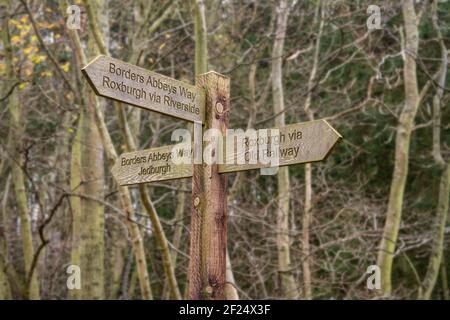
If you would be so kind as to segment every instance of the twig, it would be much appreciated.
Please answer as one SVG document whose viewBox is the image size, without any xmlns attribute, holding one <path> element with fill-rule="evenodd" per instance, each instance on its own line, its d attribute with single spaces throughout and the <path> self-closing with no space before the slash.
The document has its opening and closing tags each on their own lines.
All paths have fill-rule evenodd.
<svg viewBox="0 0 450 320">
<path fill-rule="evenodd" d="M 45 227 L 49 224 L 57 211 L 57 210 L 62 203 L 64 199 L 69 195 L 65 193 L 60 196 L 60 197 L 50 212 L 49 216 L 45 219 L 41 225 L 40 225 L 38 230 L 41 243 L 38 248 L 34 254 L 32 262 L 26 280 L 25 295 L 27 298 L 30 288 L 34 271 L 36 268 L 37 263 L 40 254 L 44 248 L 49 242 L 49 240 L 45 238 L 44 231 Z"/>
<path fill-rule="evenodd" d="M 7 93 L 6 92 L 5 96 L 1 97 L 0 100 L 1 101 L 3 101 L 7 99 L 13 92 L 16 87 L 22 83 L 21 81 L 16 81 L 18 82 L 14 83 Z"/>
</svg>

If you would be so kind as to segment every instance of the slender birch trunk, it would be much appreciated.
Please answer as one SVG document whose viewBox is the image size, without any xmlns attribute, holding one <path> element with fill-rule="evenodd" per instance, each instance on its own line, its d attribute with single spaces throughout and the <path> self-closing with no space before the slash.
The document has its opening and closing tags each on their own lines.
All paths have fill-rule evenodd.
<svg viewBox="0 0 450 320">
<path fill-rule="evenodd" d="M 27 200 L 27 192 L 24 173 L 22 167 L 24 160 L 22 149 L 23 149 L 23 137 L 25 124 L 23 120 L 24 116 L 17 90 L 14 90 L 9 96 L 7 105 L 10 116 L 10 132 L 11 136 L 10 145 L 10 154 L 13 161 L 11 161 L 11 172 L 13 184 L 13 189 L 20 220 L 20 230 L 22 243 L 25 273 L 27 275 L 31 267 L 35 251 L 33 244 L 32 229 L 29 210 Z M 16 75 L 13 60 L 13 51 L 10 40 L 9 27 L 8 23 L 9 19 L 4 18 L 2 28 L 2 37 L 5 55 L 5 73 L 8 79 L 15 79 Z M 38 276 L 38 271 L 36 267 L 33 273 L 29 288 L 24 288 L 26 298 L 35 300 L 40 299 Z"/>
<path fill-rule="evenodd" d="M 184 224 L 183 224 L 186 200 L 186 194 L 184 190 L 188 189 L 187 188 L 187 180 L 183 179 L 179 184 L 180 190 L 178 192 L 176 199 L 176 205 L 174 218 L 174 222 L 175 228 L 172 240 L 173 249 L 171 251 L 172 264 L 175 269 L 176 265 L 178 256 L 178 248 L 180 248 L 182 238 L 183 228 Z M 169 295 L 168 289 L 168 280 L 166 279 L 164 283 L 163 298 L 167 299 Z"/>
<path fill-rule="evenodd" d="M 123 235 L 123 228 L 116 224 L 111 226 L 112 229 L 110 235 L 111 239 L 110 241 L 114 244 L 111 249 L 111 253 L 105 255 L 106 259 L 113 266 L 110 273 L 112 277 L 108 279 L 105 275 L 105 281 L 110 280 L 104 290 L 108 290 L 108 299 L 118 299 L 121 291 L 122 278 L 126 262 L 127 251 L 129 250 L 127 239 Z M 109 20 L 109 0 L 97 0 L 90 2 L 97 8 L 98 16 L 98 25 L 104 36 L 104 42 L 106 47 L 109 47 L 110 43 Z M 102 112 L 104 113 L 108 103 L 107 99 L 99 99 L 95 98 L 96 103 L 99 103 Z M 91 50 L 97 55 L 95 41 L 93 41 Z M 94 58 L 92 54 L 90 58 Z"/>
<path fill-rule="evenodd" d="M 70 202 L 72 217 L 72 239 L 71 262 L 72 265 L 80 266 L 81 264 L 81 198 L 75 196 L 70 198 Z M 81 125 L 83 121 L 84 112 L 80 112 L 76 134 L 72 144 L 70 171 L 70 187 L 72 191 L 77 190 L 81 183 Z M 81 299 L 82 295 L 81 290 L 72 290 L 70 293 L 70 299 Z"/>
<path fill-rule="evenodd" d="M 437 214 L 435 218 L 433 237 L 433 243 L 426 274 L 422 284 L 419 296 L 420 299 L 428 300 L 430 299 L 438 277 L 443 255 L 444 249 L 445 229 L 449 212 L 450 182 L 450 163 L 448 163 L 443 171 L 440 183 L 438 205 L 437 210 Z"/>
<path fill-rule="evenodd" d="M 297 284 L 293 275 L 291 262 L 290 251 L 289 218 L 290 185 L 289 172 L 288 167 L 280 167 L 278 173 L 278 195 L 276 215 L 277 217 L 277 237 L 278 259 L 278 269 L 281 279 L 282 289 L 286 298 L 291 299 L 297 299 L 299 295 Z M 280 127 L 285 125 L 284 100 L 282 77 L 282 61 L 284 42 L 286 34 L 286 29 L 289 12 L 288 2 L 285 0 L 280 0 L 275 9 L 275 13 L 277 17 L 274 43 L 272 53 L 272 88 L 274 113 L 278 115 L 275 119 L 275 126 Z"/>
<path fill-rule="evenodd" d="M 205 4 L 203 0 L 193 0 L 194 14 L 194 23 L 195 45 L 195 76 L 208 72 L 208 60 L 207 37 L 207 30 L 205 10 Z"/>
<path fill-rule="evenodd" d="M 393 261 L 401 218 L 405 186 L 408 173 L 409 153 L 411 134 L 419 103 L 419 96 L 416 69 L 416 61 L 419 41 L 418 26 L 418 20 L 414 6 L 414 0 L 403 0 L 403 12 L 405 31 L 405 41 L 403 53 L 404 61 L 404 66 L 403 70 L 405 87 L 405 101 L 397 127 L 395 153 L 395 159 L 393 177 L 391 183 L 388 205 L 382 239 L 379 247 L 378 256 L 378 265 L 381 271 L 381 290 L 386 295 L 390 295 L 392 290 L 392 285 L 391 281 Z"/>
<path fill-rule="evenodd" d="M 6 272 L 3 271 L 6 267 L 3 257 L 6 256 L 6 244 L 4 240 L 4 238 L 0 238 L 0 300 L 8 300 L 12 299 L 11 290 Z"/>
<path fill-rule="evenodd" d="M 82 299 L 104 299 L 104 293 L 104 210 L 103 206 L 100 202 L 81 197 L 79 203 L 80 212 L 74 211 L 73 221 L 74 225 L 73 235 L 76 239 L 75 243 L 73 264 L 79 263 L 81 271 L 81 280 L 82 286 L 81 290 L 74 290 L 75 295 L 74 297 Z M 74 153 L 78 153 L 79 156 L 75 165 L 79 165 L 79 168 L 73 172 L 74 180 L 80 182 L 79 187 L 72 191 L 103 199 L 103 186 L 104 182 L 103 177 L 103 151 L 97 127 L 94 121 L 94 115 L 92 111 L 83 110 L 79 122 L 79 130 L 77 135 L 80 140 L 80 146 L 75 146 Z"/>
<path fill-rule="evenodd" d="M 104 299 L 104 208 L 101 203 L 81 196 L 73 204 L 73 233 L 72 264 L 79 265 L 81 272 L 81 290 L 73 290 L 71 297 L 78 299 Z M 92 91 L 88 91 L 84 85 L 81 93 L 87 98 L 82 101 L 76 139 L 73 146 L 72 157 L 71 187 L 73 192 L 89 195 L 103 200 L 104 173 L 103 158 L 103 147 L 98 129 L 95 122 L 95 98 Z M 94 54 L 92 35 L 88 47 Z"/>
<path fill-rule="evenodd" d="M 304 298 L 309 300 L 313 298 L 312 293 L 312 285 L 311 267 L 312 259 L 310 247 L 310 228 L 312 217 L 312 196 L 313 192 L 312 187 L 312 165 L 308 162 L 304 167 L 305 173 L 305 192 L 304 213 L 302 221 L 302 252 L 303 256 L 302 263 L 303 276 Z M 316 80 L 318 69 L 320 50 L 321 39 L 324 25 L 323 13 L 320 0 L 316 8 L 316 16 L 319 20 L 319 30 L 317 36 L 311 71 L 308 83 L 307 96 L 305 102 L 304 109 L 309 121 L 314 120 L 314 114 L 311 109 L 312 93 Z"/>
<path fill-rule="evenodd" d="M 440 70 L 439 85 L 436 90 L 436 93 L 433 99 L 433 147 L 432 154 L 437 166 L 442 168 L 442 174 L 440 182 L 439 195 L 433 232 L 433 242 L 427 270 L 419 292 L 419 298 L 429 300 L 431 296 L 439 275 L 439 271 L 442 264 L 444 251 L 445 229 L 447 222 L 449 211 L 450 183 L 450 162 L 446 164 L 442 156 L 440 147 L 441 103 L 444 93 L 448 64 L 448 53 L 438 23 L 437 7 L 438 3 L 436 1 L 433 5 L 433 10 L 432 22 L 438 36 L 441 49 L 441 63 Z"/>
<path fill-rule="evenodd" d="M 440 276 L 441 274 L 441 284 L 443 295 L 443 299 L 446 300 L 450 300 L 449 283 L 447 274 L 445 253 L 444 251 L 442 258 Z"/>
<path fill-rule="evenodd" d="M 6 272 L 6 266 L 9 255 L 8 253 L 7 242 L 6 229 L 8 225 L 7 221 L 6 212 L 6 203 L 9 196 L 10 191 L 11 187 L 11 175 L 8 175 L 2 197 L 1 202 L 0 223 L 2 226 L 0 229 L 0 300 L 8 300 L 12 299 L 11 286 L 10 287 L 8 276 Z"/>
<path fill-rule="evenodd" d="M 229 251 L 227 249 L 226 256 L 226 276 L 225 295 L 227 300 L 239 300 L 239 296 L 236 287 L 236 283 L 232 267 L 231 260 L 229 255 Z"/>
</svg>

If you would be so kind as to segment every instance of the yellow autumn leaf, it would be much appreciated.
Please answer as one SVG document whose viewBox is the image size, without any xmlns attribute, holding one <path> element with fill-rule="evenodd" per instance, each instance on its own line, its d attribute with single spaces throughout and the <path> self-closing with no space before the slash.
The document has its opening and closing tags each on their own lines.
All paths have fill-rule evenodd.
<svg viewBox="0 0 450 320">
<path fill-rule="evenodd" d="M 22 90 L 28 86 L 28 83 L 24 82 L 20 84 L 19 84 L 18 88 L 20 89 L 18 90 Z"/>
<path fill-rule="evenodd" d="M 19 24 L 16 26 L 19 30 L 21 30 L 22 33 L 26 33 L 26 32 L 28 28 L 28 27 L 27 25 Z"/>
<path fill-rule="evenodd" d="M 18 21 L 14 19 L 10 19 L 9 21 L 12 25 L 16 26 L 20 24 L 19 23 Z"/>
<path fill-rule="evenodd" d="M 11 44 L 14 45 L 18 44 L 20 41 L 21 40 L 19 36 L 15 35 L 11 37 Z"/>
<path fill-rule="evenodd" d="M 22 38 L 26 36 L 28 33 L 28 29 L 24 29 L 20 28 L 21 29 L 20 33 L 20 37 L 22 37 Z"/>
<path fill-rule="evenodd" d="M 159 50 L 162 50 L 166 45 L 166 43 L 162 43 L 159 47 Z"/>
<path fill-rule="evenodd" d="M 50 71 L 45 71 L 40 74 L 44 77 L 50 77 L 54 74 Z"/>
<path fill-rule="evenodd" d="M 69 62 L 67 62 L 61 65 L 61 69 L 65 72 L 68 72 L 69 70 Z"/>
<path fill-rule="evenodd" d="M 21 22 L 25 24 L 26 22 L 27 24 L 27 16 L 22 16 L 20 20 Z"/>
<path fill-rule="evenodd" d="M 32 35 L 31 37 L 31 41 L 34 42 L 36 42 L 38 39 L 36 35 Z"/>
<path fill-rule="evenodd" d="M 46 60 L 46 56 L 44 55 L 33 55 L 31 59 L 34 64 L 37 64 L 41 63 L 41 62 Z"/>
<path fill-rule="evenodd" d="M 32 46 L 25 48 L 23 51 L 25 55 L 28 55 L 34 51 L 35 47 L 30 47 Z"/>
</svg>

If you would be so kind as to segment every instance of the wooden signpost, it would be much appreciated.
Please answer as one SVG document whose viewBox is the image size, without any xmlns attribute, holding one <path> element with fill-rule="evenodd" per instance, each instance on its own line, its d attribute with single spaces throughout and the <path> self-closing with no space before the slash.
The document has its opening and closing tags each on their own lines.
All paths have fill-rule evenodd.
<svg viewBox="0 0 450 320">
<path fill-rule="evenodd" d="M 215 72 L 209 72 L 198 77 L 196 86 L 185 83 L 106 56 L 99 56 L 85 66 L 82 70 L 96 94 L 142 108 L 193 122 L 196 128 L 202 122 L 205 133 L 209 128 L 220 132 L 223 139 L 223 147 L 211 145 L 194 135 L 194 147 L 172 145 L 126 153 L 121 155 L 112 169 L 113 176 L 120 185 L 129 185 L 157 181 L 192 177 L 192 197 L 191 238 L 189 272 L 189 299 L 225 299 L 227 224 L 227 177 L 225 173 L 271 167 L 271 163 L 261 161 L 261 149 L 270 158 L 278 158 L 277 166 L 282 166 L 323 160 L 342 136 L 324 120 L 319 120 L 289 125 L 278 129 L 278 133 L 268 129 L 268 135 L 249 135 L 229 146 L 234 150 L 226 150 L 226 140 L 230 111 L 230 79 Z M 219 162 L 208 163 L 203 157 L 217 158 L 222 149 L 223 163 Z M 179 156 L 175 163 L 174 156 Z M 200 159 L 200 163 L 194 160 Z"/>
</svg>

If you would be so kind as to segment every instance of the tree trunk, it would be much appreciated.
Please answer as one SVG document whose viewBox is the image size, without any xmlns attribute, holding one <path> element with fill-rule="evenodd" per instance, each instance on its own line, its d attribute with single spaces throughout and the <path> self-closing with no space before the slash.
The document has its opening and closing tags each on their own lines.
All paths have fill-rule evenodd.
<svg viewBox="0 0 450 320">
<path fill-rule="evenodd" d="M 177 259 L 178 255 L 178 249 L 180 248 L 183 231 L 184 224 L 184 215 L 186 200 L 186 194 L 184 190 L 188 189 L 187 188 L 187 179 L 182 179 L 179 184 L 180 190 L 178 192 L 176 199 L 176 205 L 174 219 L 175 228 L 172 240 L 172 244 L 174 248 L 171 251 L 172 264 L 174 269 L 176 268 Z M 167 292 L 168 284 L 168 279 L 166 279 L 164 283 L 163 297 L 166 299 L 168 298 L 168 290 Z"/>
<path fill-rule="evenodd" d="M 11 177 L 9 174 L 6 180 L 5 186 L 1 201 L 0 224 L 0 287 L 0 300 L 7 300 L 12 299 L 11 287 L 9 281 L 7 274 L 5 271 L 8 258 L 7 238 L 6 234 L 6 229 L 8 225 L 7 221 L 6 212 L 6 202 L 8 198 L 10 190 L 11 182 Z"/>
<path fill-rule="evenodd" d="M 290 185 L 289 172 L 288 167 L 280 167 L 278 173 L 278 195 L 276 215 L 277 219 L 277 237 L 278 259 L 278 270 L 280 274 L 282 287 L 285 297 L 289 299 L 297 299 L 299 294 L 296 282 L 292 272 L 290 253 L 289 218 Z M 272 88 L 274 112 L 277 116 L 275 119 L 275 126 L 280 127 L 285 125 L 284 100 L 282 77 L 282 60 L 284 41 L 286 34 L 286 28 L 289 11 L 287 0 L 280 0 L 275 9 L 275 13 L 277 17 L 275 37 L 272 54 Z"/>
<path fill-rule="evenodd" d="M 447 268 L 445 256 L 445 250 L 443 253 L 441 265 L 441 272 L 440 270 L 442 289 L 443 295 L 443 299 L 446 300 L 450 300 L 449 286 L 447 272 L 446 266 Z"/>
<path fill-rule="evenodd" d="M 208 72 L 208 61 L 207 38 L 207 31 L 205 11 L 205 5 L 203 0 L 194 0 L 194 15 L 195 49 L 195 76 Z"/>
<path fill-rule="evenodd" d="M 30 217 L 27 199 L 27 193 L 24 174 L 22 167 L 24 163 L 23 150 L 23 139 L 25 123 L 23 121 L 24 117 L 18 95 L 18 91 L 14 90 L 10 95 L 8 99 L 8 108 L 10 116 L 10 132 L 11 136 L 10 145 L 10 155 L 13 161 L 11 161 L 12 177 L 15 198 L 20 220 L 20 231 L 22 240 L 25 274 L 28 274 L 32 265 L 34 254 L 34 250 Z M 2 37 L 5 55 L 5 74 L 8 79 L 16 79 L 13 60 L 13 52 L 10 40 L 9 29 L 8 23 L 9 19 L 3 18 Z M 24 288 L 26 297 L 34 300 L 40 298 L 38 276 L 37 265 L 30 283 L 30 288 Z"/>
<path fill-rule="evenodd" d="M 168 242 L 155 208 L 147 193 L 146 188 L 143 184 L 139 184 L 139 190 L 142 204 L 145 207 L 150 219 L 157 243 L 161 252 L 163 263 L 163 268 L 165 272 L 168 279 L 169 289 L 171 294 L 171 298 L 177 300 L 181 300 L 181 295 L 176 278 L 174 269 L 172 263 Z"/>
<path fill-rule="evenodd" d="M 309 300 L 312 299 L 312 282 L 311 267 L 312 259 L 310 247 L 310 228 L 312 217 L 312 196 L 313 192 L 312 185 L 312 165 L 308 162 L 305 166 L 305 192 L 304 213 L 302 221 L 302 246 L 303 262 L 302 264 L 304 288 L 304 298 Z M 321 7 L 321 3 L 320 0 L 316 8 L 316 17 L 320 16 L 319 21 L 319 30 L 317 36 L 311 71 L 308 82 L 307 95 L 305 102 L 304 109 L 309 121 L 314 120 L 314 112 L 311 110 L 312 94 L 314 88 L 318 70 L 321 39 L 323 31 L 324 22 L 323 15 L 323 11 Z"/>
<path fill-rule="evenodd" d="M 436 93 L 433 99 L 433 149 L 432 154 L 437 166 L 442 168 L 442 174 L 440 182 L 439 195 L 434 227 L 432 234 L 434 235 L 432 247 L 426 274 L 422 283 L 420 298 L 426 300 L 430 299 L 437 280 L 439 275 L 439 270 L 442 264 L 444 251 L 445 229 L 447 221 L 449 205 L 450 187 L 450 162 L 446 165 L 441 153 L 440 142 L 441 110 L 441 102 L 443 97 L 446 79 L 448 63 L 447 50 L 438 24 L 437 5 L 437 1 L 433 5 L 433 12 L 432 21 L 437 34 L 441 48 L 441 63 L 440 70 L 439 85 L 436 90 Z"/>
<path fill-rule="evenodd" d="M 404 63 L 405 103 L 400 116 L 399 122 L 397 126 L 394 171 L 390 189 L 390 193 L 383 234 L 378 253 L 378 265 L 381 271 L 381 290 L 386 295 L 390 295 L 392 290 L 391 280 L 393 259 L 395 251 L 401 219 L 405 185 L 408 173 L 409 151 L 411 134 L 419 103 L 419 96 L 416 72 L 416 60 L 417 55 L 419 38 L 418 29 L 418 23 L 414 6 L 414 0 L 403 0 L 403 13 L 406 37 L 403 53 Z"/>
<path fill-rule="evenodd" d="M 80 196 L 78 210 L 73 211 L 73 257 L 72 264 L 78 264 L 81 271 L 81 290 L 73 290 L 72 298 L 83 299 L 104 299 L 104 208 L 101 202 Z M 72 166 L 74 170 L 71 174 L 72 184 L 72 192 L 95 197 L 103 201 L 104 172 L 103 149 L 99 132 L 95 122 L 95 111 L 96 97 L 84 85 L 82 93 L 85 98 L 82 103 L 75 144 L 72 152 L 74 162 Z M 95 54 L 93 38 L 90 34 L 89 49 Z"/>
<path fill-rule="evenodd" d="M 73 195 L 70 199 L 72 218 L 72 241 L 71 260 L 71 264 L 78 266 L 81 266 L 81 198 Z M 77 191 L 81 183 L 81 126 L 85 112 L 81 112 L 75 137 L 72 144 L 70 174 L 70 189 Z M 82 295 L 81 290 L 72 290 L 69 295 L 71 299 L 81 299 Z"/>
<path fill-rule="evenodd" d="M 3 257 L 6 256 L 6 244 L 4 240 L 4 238 L 0 238 L 0 301 L 3 300 L 8 300 L 12 299 L 11 290 L 6 272 L 4 272 L 4 271 L 6 267 Z"/>
<path fill-rule="evenodd" d="M 81 270 L 81 278 L 82 290 L 74 290 L 74 298 L 87 299 L 104 299 L 104 293 L 104 210 L 103 206 L 100 202 L 82 197 L 79 200 L 79 212 L 74 210 L 73 221 L 74 225 L 73 236 L 75 240 L 73 248 L 74 252 L 72 264 L 78 264 Z M 97 127 L 94 121 L 94 116 L 92 111 L 82 110 L 78 126 L 79 146 L 76 146 L 74 151 L 77 163 L 73 165 L 79 164 L 79 168 L 72 173 L 74 182 L 79 181 L 78 187 L 72 182 L 73 192 L 93 196 L 99 199 L 103 200 L 103 185 L 104 181 L 103 176 L 103 151 Z"/>
<path fill-rule="evenodd" d="M 450 181 L 450 164 L 447 164 L 443 172 L 440 183 L 438 204 L 434 230 L 433 235 L 434 235 L 430 258 L 425 277 L 422 283 L 422 288 L 420 298 L 426 300 L 430 299 L 438 277 L 444 249 L 445 229 L 447 221 L 447 217 L 449 212 Z"/>
<path fill-rule="evenodd" d="M 239 296 L 236 287 L 234 275 L 229 254 L 229 252 L 227 249 L 226 256 L 226 279 L 225 292 L 226 300 L 239 300 Z"/>
</svg>

